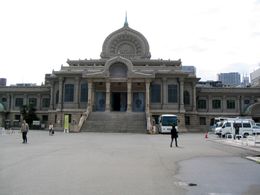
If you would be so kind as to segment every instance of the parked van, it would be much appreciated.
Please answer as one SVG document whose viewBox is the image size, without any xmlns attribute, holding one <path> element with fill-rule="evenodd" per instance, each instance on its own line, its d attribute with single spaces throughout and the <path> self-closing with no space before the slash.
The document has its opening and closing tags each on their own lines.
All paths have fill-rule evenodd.
<svg viewBox="0 0 260 195">
<path fill-rule="evenodd" d="M 222 117 L 217 117 L 216 116 L 215 121 L 219 121 L 213 126 L 215 126 L 214 131 L 215 134 L 220 136 L 221 138 L 222 131 L 222 127 L 225 121 L 231 121 L 239 119 L 239 117 L 232 118 Z"/>
<path fill-rule="evenodd" d="M 158 120 L 159 124 L 158 131 L 159 129 L 159 133 L 170 133 L 172 128 L 172 124 L 174 124 L 175 125 L 177 130 L 178 130 L 178 120 L 176 115 L 170 114 L 164 114 L 160 116 Z"/>
<path fill-rule="evenodd" d="M 240 135 L 244 137 L 248 137 L 247 136 L 252 134 L 253 132 L 253 131 L 252 127 L 255 126 L 255 122 L 251 119 L 238 119 L 234 118 L 236 119 L 231 119 L 224 121 L 223 125 L 222 126 L 221 132 L 221 136 L 224 137 L 228 134 L 236 135 L 235 134 L 235 125 L 238 125 L 239 129 L 239 135 Z"/>
<path fill-rule="evenodd" d="M 220 121 L 216 123 L 214 129 L 214 133 L 217 135 L 221 136 L 222 129 L 223 123 L 226 121 Z"/>
</svg>

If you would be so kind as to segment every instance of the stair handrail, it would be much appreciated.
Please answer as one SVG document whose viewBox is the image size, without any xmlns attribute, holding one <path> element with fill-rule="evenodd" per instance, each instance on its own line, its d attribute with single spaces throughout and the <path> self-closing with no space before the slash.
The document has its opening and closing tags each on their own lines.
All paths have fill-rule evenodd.
<svg viewBox="0 0 260 195">
<path fill-rule="evenodd" d="M 77 126 L 76 132 L 80 132 L 81 129 L 84 123 L 87 119 L 90 113 L 90 110 L 88 106 L 87 109 L 82 115 L 80 118 L 79 122 Z"/>
</svg>

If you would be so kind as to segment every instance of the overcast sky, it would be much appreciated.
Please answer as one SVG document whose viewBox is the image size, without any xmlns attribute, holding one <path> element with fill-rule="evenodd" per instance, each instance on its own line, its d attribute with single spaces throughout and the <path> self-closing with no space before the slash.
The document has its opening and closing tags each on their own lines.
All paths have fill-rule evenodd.
<svg viewBox="0 0 260 195">
<path fill-rule="evenodd" d="M 204 80 L 216 80 L 219 72 L 238 72 L 242 74 L 248 74 L 260 67 L 260 0 L 149 0 L 33 0 L 8 0 L 0 2 L 0 68 L 0 78 L 7 78 L 7 85 L 24 82 L 42 84 L 46 73 L 50 73 L 54 70 L 60 70 L 61 64 L 66 65 L 67 59 L 75 60 L 88 58 L 99 59 L 103 42 L 108 35 L 123 26 L 126 12 L 127 10 L 129 26 L 143 34 L 149 42 L 151 55 L 154 60 L 159 58 L 176 60 L 181 59 L 183 65 L 194 65 L 197 70 L 197 76 Z"/>
</svg>

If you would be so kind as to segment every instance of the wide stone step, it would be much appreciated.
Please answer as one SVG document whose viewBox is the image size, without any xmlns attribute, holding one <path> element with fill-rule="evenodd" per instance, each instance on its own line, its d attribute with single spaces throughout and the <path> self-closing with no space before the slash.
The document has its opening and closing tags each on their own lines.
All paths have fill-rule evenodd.
<svg viewBox="0 0 260 195">
<path fill-rule="evenodd" d="M 146 131 L 146 122 L 145 113 L 137 113 L 115 112 L 92 112 L 82 127 L 81 131 L 94 132 L 115 132 L 136 133 L 145 133 Z"/>
</svg>

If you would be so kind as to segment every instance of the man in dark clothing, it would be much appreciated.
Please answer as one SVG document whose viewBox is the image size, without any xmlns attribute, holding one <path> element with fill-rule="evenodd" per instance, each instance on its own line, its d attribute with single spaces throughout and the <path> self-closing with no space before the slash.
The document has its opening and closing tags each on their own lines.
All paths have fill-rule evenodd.
<svg viewBox="0 0 260 195">
<path fill-rule="evenodd" d="M 171 134 L 171 142 L 170 147 L 172 147 L 173 139 L 175 139 L 175 144 L 177 148 L 178 146 L 177 142 L 178 134 L 178 133 L 174 124 L 172 125 Z"/>
<path fill-rule="evenodd" d="M 234 124 L 235 132 L 234 138 L 235 140 L 238 134 L 239 136 L 239 124 L 235 123 Z"/>
</svg>

